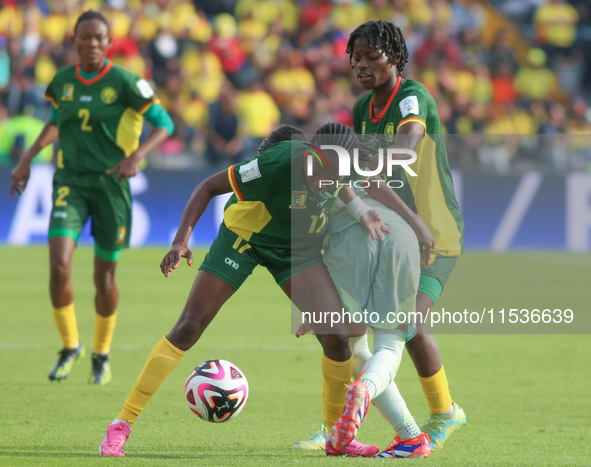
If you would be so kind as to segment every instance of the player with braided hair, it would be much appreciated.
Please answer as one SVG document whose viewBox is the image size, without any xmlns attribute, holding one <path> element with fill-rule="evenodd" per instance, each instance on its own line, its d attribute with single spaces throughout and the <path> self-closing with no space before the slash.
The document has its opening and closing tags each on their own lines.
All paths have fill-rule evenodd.
<svg viewBox="0 0 591 467">
<path fill-rule="evenodd" d="M 411 149 L 417 152 L 417 161 L 411 165 L 417 176 L 410 177 L 403 168 L 398 168 L 389 179 L 401 181 L 402 188 L 396 190 L 405 203 L 424 220 L 435 238 L 434 246 L 427 266 L 422 265 L 415 310 L 425 317 L 440 295 L 463 249 L 463 218 L 456 200 L 439 118 L 435 101 L 425 86 L 418 82 L 402 78 L 402 73 L 409 57 L 407 46 L 400 28 L 387 21 L 371 21 L 361 25 L 351 34 L 347 47 L 351 66 L 363 88 L 370 91 L 354 104 L 354 127 L 357 134 L 377 135 L 387 146 Z M 430 436 L 432 451 L 440 449 L 451 434 L 465 424 L 466 418 L 462 409 L 452 401 L 436 340 L 426 329 L 424 324 L 418 322 L 418 334 L 405 345 L 416 367 L 422 387 L 429 404 L 431 415 L 421 429 Z M 376 169 L 378 165 L 377 157 L 368 164 L 368 169 Z M 371 355 L 368 348 L 363 350 L 366 355 Z"/>
<path fill-rule="evenodd" d="M 350 62 L 352 65 L 355 43 L 359 40 L 365 40 L 370 48 L 375 50 L 379 50 L 395 63 L 399 76 L 403 72 L 405 65 L 408 61 L 409 55 L 405 40 L 399 27 L 390 22 L 379 20 L 366 22 L 354 30 L 350 36 L 347 46 L 346 53 L 349 54 Z"/>
<path fill-rule="evenodd" d="M 434 246 L 426 265 L 422 264 L 416 299 L 416 312 L 425 317 L 441 293 L 463 248 L 463 218 L 456 201 L 439 119 L 435 102 L 424 85 L 415 81 L 403 79 L 401 75 L 410 55 L 400 28 L 387 21 L 368 21 L 352 31 L 347 46 L 350 62 L 362 87 L 369 91 L 354 104 L 354 131 L 359 135 L 369 135 L 383 146 L 406 148 L 417 151 L 417 161 L 411 166 L 418 176 L 409 178 L 403 168 L 394 171 L 391 177 L 381 176 L 389 181 L 398 181 L 403 187 L 395 191 L 409 207 L 422 218 L 434 237 Z M 433 452 L 440 449 L 448 438 L 465 423 L 466 418 L 462 409 L 452 401 L 446 377 L 435 338 L 425 330 L 424 320 L 417 322 L 417 334 L 405 344 L 417 370 L 431 413 L 421 430 L 429 435 Z M 401 425 L 395 422 L 400 414 L 393 409 L 397 404 L 384 404 L 385 410 L 379 409 L 394 428 L 398 435 L 380 457 L 395 457 L 412 433 L 401 429 Z M 372 358 L 366 335 L 351 339 L 355 368 L 361 369 Z M 292 447 L 302 449 L 318 449 L 324 446 L 324 427 L 307 440 L 298 442 Z M 397 400 L 399 394 L 393 382 L 379 395 L 380 399 Z M 367 166 L 368 171 L 378 169 L 378 158 L 374 157 Z"/>
</svg>

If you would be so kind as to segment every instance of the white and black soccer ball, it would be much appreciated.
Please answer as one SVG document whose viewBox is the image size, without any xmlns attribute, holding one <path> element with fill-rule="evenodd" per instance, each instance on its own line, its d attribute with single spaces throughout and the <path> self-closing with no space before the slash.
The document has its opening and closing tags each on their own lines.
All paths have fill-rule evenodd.
<svg viewBox="0 0 591 467">
<path fill-rule="evenodd" d="M 238 416 L 245 406 L 248 398 L 249 390 L 247 379 L 242 371 L 234 364 L 225 360 L 209 360 L 198 365 L 188 378 L 185 387 L 185 398 L 191 410 L 202 419 L 214 423 L 222 423 Z"/>
</svg>

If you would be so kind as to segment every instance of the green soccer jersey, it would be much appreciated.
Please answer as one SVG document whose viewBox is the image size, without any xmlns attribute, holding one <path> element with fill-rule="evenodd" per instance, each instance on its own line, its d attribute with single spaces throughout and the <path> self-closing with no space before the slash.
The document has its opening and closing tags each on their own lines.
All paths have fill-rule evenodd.
<svg viewBox="0 0 591 467">
<path fill-rule="evenodd" d="M 228 228 L 247 241 L 253 246 L 282 249 L 296 256 L 306 256 L 310 253 L 319 254 L 328 223 L 324 209 L 328 203 L 322 203 L 326 198 L 316 197 L 309 187 L 304 170 L 304 155 L 308 145 L 298 142 L 280 142 L 259 155 L 256 159 L 229 167 L 228 175 L 234 194 L 226 205 L 224 213 L 224 222 Z"/>
<path fill-rule="evenodd" d="M 138 148 L 143 120 L 143 114 L 150 106 L 158 101 L 149 83 L 136 75 L 108 62 L 100 74 L 91 79 L 85 79 L 78 64 L 59 69 L 47 88 L 45 96 L 52 104 L 57 111 L 57 120 L 61 150 L 58 156 L 58 167 L 85 173 L 102 172 L 113 167 Z"/>
<path fill-rule="evenodd" d="M 400 180 L 403 184 L 402 188 L 397 188 L 396 192 L 411 209 L 420 216 L 433 234 L 435 241 L 433 252 L 446 256 L 458 256 L 462 252 L 464 227 L 463 218 L 456 200 L 438 113 L 435 101 L 423 84 L 399 77 L 395 88 L 385 108 L 379 115 L 373 117 L 373 101 L 371 91 L 358 99 L 354 106 L 354 129 L 357 134 L 372 134 L 383 135 L 387 143 L 393 143 L 398 129 L 407 122 L 416 122 L 425 127 L 425 136 L 416 148 L 417 160 L 411 167 L 418 177 L 409 176 L 402 167 L 392 174 L 391 180 Z"/>
</svg>

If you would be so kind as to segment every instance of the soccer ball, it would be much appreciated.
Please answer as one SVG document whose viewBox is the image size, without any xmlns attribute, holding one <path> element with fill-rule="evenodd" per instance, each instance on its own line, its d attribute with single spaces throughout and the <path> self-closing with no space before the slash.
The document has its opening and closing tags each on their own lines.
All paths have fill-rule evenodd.
<svg viewBox="0 0 591 467">
<path fill-rule="evenodd" d="M 234 364 L 225 360 L 209 360 L 198 365 L 188 378 L 185 387 L 185 398 L 191 410 L 202 419 L 214 423 L 222 423 L 238 416 L 246 404 L 249 391 L 248 383 L 242 371 Z"/>
</svg>

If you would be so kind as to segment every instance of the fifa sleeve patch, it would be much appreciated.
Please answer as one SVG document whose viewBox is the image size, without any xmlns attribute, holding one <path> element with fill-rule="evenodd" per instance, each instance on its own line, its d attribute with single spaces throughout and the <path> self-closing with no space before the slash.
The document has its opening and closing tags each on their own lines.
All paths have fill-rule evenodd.
<svg viewBox="0 0 591 467">
<path fill-rule="evenodd" d="M 242 182 L 245 183 L 261 177 L 262 176 L 259 169 L 258 163 L 258 159 L 254 159 L 254 160 L 243 165 L 239 169 L 239 173 L 241 176 Z"/>
<path fill-rule="evenodd" d="M 410 114 L 414 114 L 419 115 L 419 107 L 418 100 L 416 96 L 409 96 L 401 101 L 399 105 L 401 112 L 403 118 Z"/>
<path fill-rule="evenodd" d="M 153 96 L 154 92 L 152 88 L 148 82 L 144 79 L 142 79 L 138 81 L 136 85 L 140 93 L 143 97 L 147 99 Z"/>
</svg>

